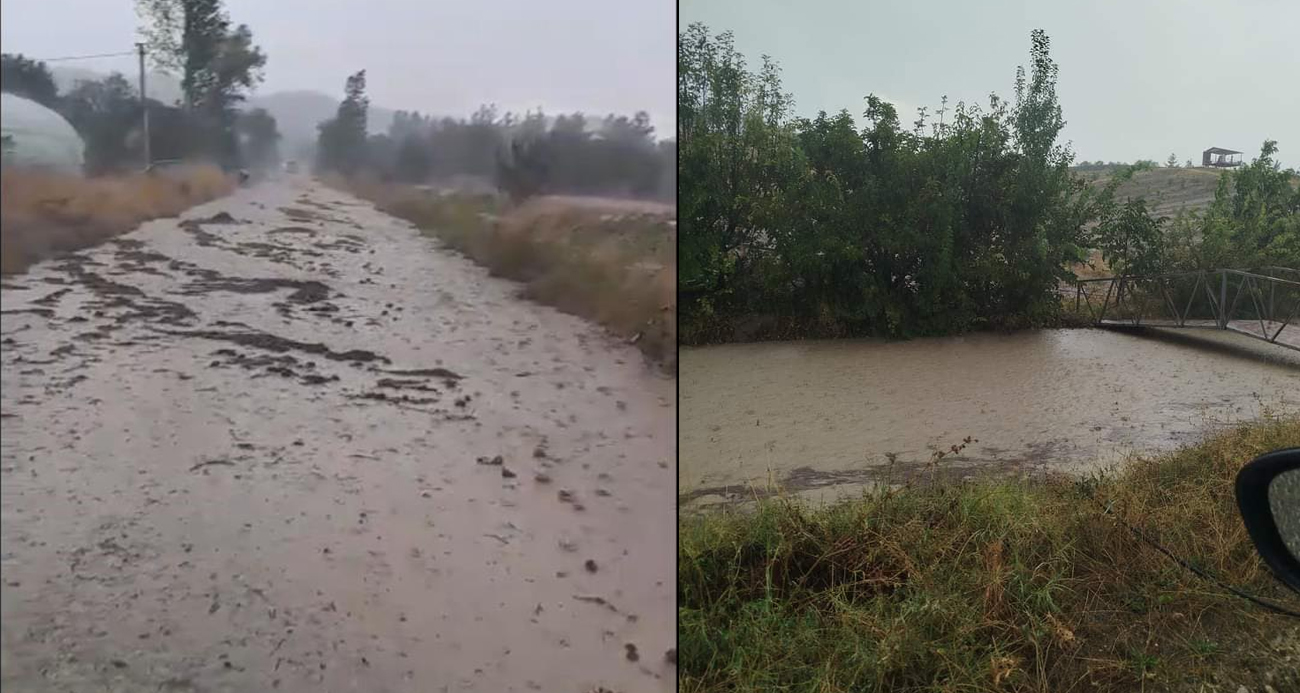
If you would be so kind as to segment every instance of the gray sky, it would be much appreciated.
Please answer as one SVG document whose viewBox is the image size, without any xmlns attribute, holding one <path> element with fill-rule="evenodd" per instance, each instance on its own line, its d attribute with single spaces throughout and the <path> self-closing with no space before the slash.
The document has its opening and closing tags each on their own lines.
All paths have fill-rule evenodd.
<svg viewBox="0 0 1300 693">
<path fill-rule="evenodd" d="M 226 0 L 232 22 L 250 24 L 256 40 L 269 55 L 265 81 L 258 93 L 305 89 L 341 96 L 346 75 L 365 67 L 372 104 L 447 115 L 469 115 L 479 104 L 496 102 L 503 111 L 543 107 L 549 113 L 581 110 L 590 114 L 649 112 L 661 137 L 675 131 L 675 8 L 672 0 L 609 2 L 601 0 L 495 0 L 491 2 L 403 0 Z M 40 58 L 131 50 L 138 24 L 133 0 L 5 0 L 0 7 L 0 40 L 5 50 Z M 128 57 L 61 63 L 105 72 L 118 70 L 134 76 L 135 61 Z"/>
<path fill-rule="evenodd" d="M 1278 140 L 1282 164 L 1300 167 L 1300 2 L 1293 0 L 1098 0 L 1058 1 L 1008 0 L 810 1 L 797 3 L 768 0 L 681 0 L 680 27 L 702 20 L 714 33 L 732 29 L 737 47 L 755 67 L 765 52 L 782 65 L 785 89 L 793 93 L 800 116 L 847 109 L 860 119 L 867 93 L 875 93 L 899 105 L 901 119 L 910 126 L 917 106 L 926 105 L 933 112 L 942 97 L 986 104 L 989 92 L 1012 98 L 1015 67 L 1028 62 L 1030 30 L 1043 27 L 1051 38 L 1053 59 L 1060 65 L 1058 93 L 1067 123 L 1063 138 L 1072 140 L 1078 160 L 1165 160 L 1171 152 L 1200 164 L 1200 151 L 1213 145 L 1243 151 L 1247 160 L 1257 155 L 1264 138 Z"/>
</svg>

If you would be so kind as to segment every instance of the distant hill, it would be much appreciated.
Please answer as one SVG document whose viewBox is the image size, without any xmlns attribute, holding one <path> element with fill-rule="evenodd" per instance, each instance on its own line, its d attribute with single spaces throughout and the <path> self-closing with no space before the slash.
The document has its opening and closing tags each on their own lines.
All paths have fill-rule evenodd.
<svg viewBox="0 0 1300 693">
<path fill-rule="evenodd" d="M 1217 189 L 1219 177 L 1226 169 L 1199 167 L 1162 167 L 1136 173 L 1132 179 L 1119 186 L 1117 193 L 1119 199 L 1145 197 L 1153 214 L 1173 217 L 1180 211 L 1190 211 L 1208 207 L 1213 200 Z M 1078 170 L 1075 172 L 1096 187 L 1104 185 L 1119 167 L 1108 167 L 1099 169 Z"/>
<path fill-rule="evenodd" d="M 277 92 L 266 94 L 256 94 L 247 101 L 246 108 L 263 108 L 272 114 L 283 137 L 283 152 L 287 153 L 315 144 L 318 124 L 335 116 L 341 99 L 315 91 L 299 90 Z M 371 133 L 387 132 L 393 118 L 394 110 L 371 104 L 368 111 L 368 128 Z"/>
</svg>

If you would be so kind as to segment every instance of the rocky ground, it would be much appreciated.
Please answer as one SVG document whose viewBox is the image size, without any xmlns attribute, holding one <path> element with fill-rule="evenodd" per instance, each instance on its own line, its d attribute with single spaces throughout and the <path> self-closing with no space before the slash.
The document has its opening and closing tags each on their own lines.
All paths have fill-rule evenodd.
<svg viewBox="0 0 1300 693">
<path fill-rule="evenodd" d="M 299 176 L 267 182 L 188 212 L 183 220 L 157 220 L 105 245 L 45 263 L 3 283 L 2 629 L 4 691 L 670 691 L 675 682 L 675 384 L 634 350 L 581 320 L 517 298 L 516 288 L 368 205 Z"/>
</svg>

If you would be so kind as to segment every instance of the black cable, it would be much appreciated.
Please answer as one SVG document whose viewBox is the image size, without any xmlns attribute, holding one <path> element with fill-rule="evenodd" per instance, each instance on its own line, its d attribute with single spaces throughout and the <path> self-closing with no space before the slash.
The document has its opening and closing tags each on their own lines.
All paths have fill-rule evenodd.
<svg viewBox="0 0 1300 693">
<path fill-rule="evenodd" d="M 1104 505 L 1093 496 L 1090 489 L 1084 488 L 1084 494 L 1100 508 L 1104 514 L 1111 515 L 1137 537 L 1153 547 L 1186 569 L 1204 579 L 1213 583 L 1237 596 L 1247 600 L 1272 612 L 1295 618 L 1300 619 L 1300 612 L 1273 603 L 1258 597 L 1226 583 L 1203 570 L 1178 557 L 1174 553 L 1146 535 L 1143 531 L 1130 524 L 1116 514 L 1111 512 L 1110 508 Z"/>
<path fill-rule="evenodd" d="M 133 55 L 137 55 L 136 51 L 125 51 L 127 52 L 99 54 L 78 56 L 71 56 L 51 58 L 46 58 L 36 59 L 36 62 L 56 62 L 74 60 Z"/>
</svg>

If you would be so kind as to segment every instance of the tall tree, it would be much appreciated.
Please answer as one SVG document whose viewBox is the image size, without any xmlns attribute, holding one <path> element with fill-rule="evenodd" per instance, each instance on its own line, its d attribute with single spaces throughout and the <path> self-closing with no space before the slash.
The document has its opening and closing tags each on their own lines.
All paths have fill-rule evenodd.
<svg viewBox="0 0 1300 693">
<path fill-rule="evenodd" d="M 552 154 L 547 139 L 534 134 L 520 136 L 514 139 L 498 155 L 496 180 L 499 189 L 507 194 L 515 202 L 520 202 L 540 193 L 546 188 L 550 171 Z"/>
<path fill-rule="evenodd" d="M 713 36 L 700 24 L 679 33 L 678 103 L 680 182 L 679 282 L 687 321 L 698 329 L 726 328 L 726 320 L 762 313 L 785 321 L 798 332 L 900 336 L 943 333 L 991 323 L 1021 324 L 1050 318 L 1061 308 L 1056 286 L 1069 276 L 1068 266 L 1082 258 L 1094 199 L 1071 174 L 1072 152 L 1058 140 L 1065 121 L 1056 94 L 1057 69 L 1046 33 L 1032 32 L 1029 65 L 1017 71 L 1015 100 L 1008 102 L 992 95 L 987 106 L 943 103 L 929 123 L 925 114 L 910 129 L 902 125 L 894 106 L 868 94 L 863 129 L 848 111 L 791 121 L 791 97 L 782 90 L 778 66 L 768 58 L 756 72 L 747 69 L 728 32 Z"/>
<path fill-rule="evenodd" d="M 59 110 L 86 143 L 85 164 L 87 171 L 93 174 L 101 173 L 125 166 L 136 166 L 140 159 L 140 106 L 138 94 L 127 79 L 119 73 L 113 73 L 101 81 L 79 81 L 62 100 Z"/>
<path fill-rule="evenodd" d="M 236 122 L 236 127 L 241 139 L 241 148 L 245 153 L 245 158 L 252 167 L 263 168 L 276 164 L 279 159 L 278 144 L 281 138 L 275 118 L 264 108 L 257 108 L 240 114 Z"/>
<path fill-rule="evenodd" d="M 418 134 L 412 133 L 404 137 L 397 152 L 394 167 L 394 173 L 398 180 L 410 183 L 423 183 L 429 176 L 431 169 L 431 156 L 426 143 Z"/>
<path fill-rule="evenodd" d="M 192 108 L 204 101 L 216 82 L 213 70 L 221 45 L 229 33 L 229 20 L 220 0 L 136 0 L 137 12 L 145 22 L 140 31 L 151 49 L 151 58 L 160 67 L 167 70 L 180 70 L 182 78 L 181 84 L 186 106 Z"/>
<path fill-rule="evenodd" d="M 137 11 L 146 22 L 141 30 L 151 48 L 154 61 L 163 69 L 181 70 L 182 86 L 186 107 L 208 128 L 212 152 L 223 161 L 232 164 L 239 158 L 235 128 L 237 106 L 263 77 L 266 56 L 253 42 L 251 29 L 242 24 L 232 29 L 221 0 L 136 0 Z"/>
<path fill-rule="evenodd" d="M 319 167 L 324 170 L 332 170 L 347 174 L 355 173 L 365 162 L 367 137 L 367 125 L 368 99 L 365 94 L 366 82 L 365 69 L 348 77 L 345 84 L 345 98 L 340 104 L 334 118 L 319 125 L 318 145 Z"/>
<path fill-rule="evenodd" d="M 0 57 L 0 90 L 30 99 L 51 108 L 56 106 L 58 99 L 58 90 L 51 73 L 45 63 L 27 58 L 20 54 L 2 53 Z"/>
</svg>

